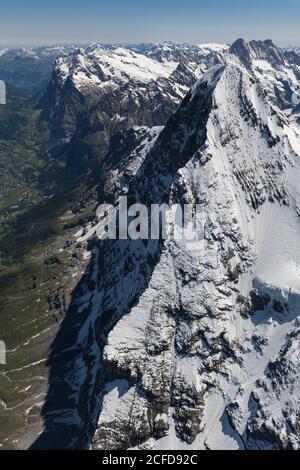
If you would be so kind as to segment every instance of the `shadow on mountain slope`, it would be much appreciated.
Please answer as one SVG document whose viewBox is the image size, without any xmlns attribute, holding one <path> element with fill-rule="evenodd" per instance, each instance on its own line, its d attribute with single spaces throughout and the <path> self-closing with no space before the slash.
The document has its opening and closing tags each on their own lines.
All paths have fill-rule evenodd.
<svg viewBox="0 0 300 470">
<path fill-rule="evenodd" d="M 91 242 L 92 259 L 73 294 L 70 306 L 53 343 L 48 363 L 50 371 L 48 392 L 42 414 L 44 421 L 44 430 L 30 449 L 85 449 L 89 448 L 97 423 L 102 401 L 104 372 L 102 366 L 102 356 L 108 335 L 116 323 L 136 305 L 149 284 L 155 267 L 159 261 L 164 244 L 162 240 L 107 240 Z M 197 92 L 190 92 L 184 100 L 180 108 L 171 118 L 130 183 L 128 193 L 128 206 L 137 201 L 150 208 L 151 204 L 161 204 L 168 201 L 171 186 L 178 170 L 188 162 L 204 144 L 206 140 L 206 125 L 212 105 L 212 95 L 213 87 L 205 82 L 198 86 Z M 220 68 L 213 79 L 219 77 Z"/>
</svg>

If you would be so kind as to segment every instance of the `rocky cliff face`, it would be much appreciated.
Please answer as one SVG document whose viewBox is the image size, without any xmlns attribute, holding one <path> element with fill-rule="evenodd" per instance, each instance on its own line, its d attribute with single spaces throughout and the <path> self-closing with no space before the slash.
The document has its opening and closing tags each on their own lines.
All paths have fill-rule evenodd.
<svg viewBox="0 0 300 470">
<path fill-rule="evenodd" d="M 120 195 L 127 195 L 129 202 L 143 202 L 148 208 L 155 203 L 201 205 L 206 221 L 204 239 L 191 245 L 172 236 L 167 240 L 108 240 L 100 242 L 95 235 L 96 220 L 78 240 L 81 247 L 86 245 L 91 253 L 91 261 L 73 296 L 71 306 L 54 344 L 49 363 L 51 370 L 49 392 L 44 410 L 45 430 L 35 447 L 58 447 L 108 449 L 148 448 L 179 449 L 296 449 L 300 447 L 299 424 L 299 331 L 300 283 L 299 220 L 300 132 L 297 116 L 299 97 L 299 69 L 280 53 L 270 41 L 246 43 L 239 39 L 231 48 L 220 65 L 215 65 L 195 84 L 163 128 L 137 128 L 117 133 L 102 166 L 102 201 L 116 204 Z"/>
</svg>

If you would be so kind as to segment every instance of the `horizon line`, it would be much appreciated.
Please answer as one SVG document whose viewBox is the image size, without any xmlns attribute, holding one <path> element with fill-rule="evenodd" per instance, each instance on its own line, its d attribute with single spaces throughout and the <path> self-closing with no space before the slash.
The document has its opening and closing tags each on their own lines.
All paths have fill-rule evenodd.
<svg viewBox="0 0 300 470">
<path fill-rule="evenodd" d="M 23 49 L 30 48 L 32 49 L 45 47 L 82 46 L 88 46 L 96 44 L 107 46 L 126 45 L 126 46 L 143 45 L 147 45 L 166 44 L 168 43 L 178 45 L 184 45 L 195 46 L 212 44 L 227 45 L 231 45 L 236 41 L 212 41 L 198 42 L 182 41 L 162 40 L 160 41 L 85 41 L 81 42 L 73 41 L 49 42 L 15 43 L 7 42 L 9 43 L 0 43 L 0 48 L 15 49 Z M 271 39 L 276 46 L 281 47 L 300 47 L 300 41 L 297 43 L 281 43 L 273 41 L 271 38 L 267 38 L 263 39 L 252 39 L 259 41 L 259 40 L 263 41 Z"/>
</svg>

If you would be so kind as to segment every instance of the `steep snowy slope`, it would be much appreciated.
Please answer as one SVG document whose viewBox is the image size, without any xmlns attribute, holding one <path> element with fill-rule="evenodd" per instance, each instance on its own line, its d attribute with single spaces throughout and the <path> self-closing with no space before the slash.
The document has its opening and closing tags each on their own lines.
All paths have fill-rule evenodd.
<svg viewBox="0 0 300 470">
<path fill-rule="evenodd" d="M 270 41 L 246 43 L 238 41 L 231 47 L 223 65 L 216 65 L 194 86 L 163 130 L 138 128 L 120 134 L 103 164 L 103 202 L 117 202 L 120 195 L 127 194 L 129 202 L 141 201 L 149 208 L 154 203 L 200 204 L 206 219 L 204 240 L 191 244 L 171 237 L 166 241 L 117 240 L 100 242 L 95 236 L 95 226 L 77 242 L 86 245 L 91 253 L 91 262 L 74 294 L 72 304 L 55 342 L 49 362 L 51 369 L 49 393 L 44 410 L 45 432 L 36 443 L 36 447 L 57 446 L 75 448 L 115 449 L 136 447 L 217 449 L 300 448 L 299 424 L 300 400 L 299 339 L 300 276 L 299 225 L 300 130 L 296 120 L 290 117 L 282 100 L 274 97 L 277 80 L 267 87 L 260 61 L 272 62 L 277 73 L 277 61 L 285 61 Z M 291 76 L 290 64 L 284 62 L 279 65 L 279 82 L 284 74 L 297 93 L 296 76 Z"/>
<path fill-rule="evenodd" d="M 95 447 L 130 446 L 142 441 L 149 435 L 168 435 L 160 441 L 148 440 L 148 446 L 176 448 L 189 444 L 194 448 L 298 448 L 299 372 L 297 347 L 300 330 L 297 319 L 300 299 L 299 203 L 300 147 L 299 130 L 289 129 L 286 117 L 274 111 L 260 82 L 240 64 L 229 60 L 216 85 L 208 81 L 207 86 L 213 89 L 213 105 L 207 125 L 207 139 L 205 145 L 179 173 L 179 186 L 173 189 L 190 202 L 200 201 L 207 216 L 206 239 L 193 256 L 189 249 L 170 240 L 165 246 L 148 287 L 135 308 L 121 320 L 110 334 L 104 353 L 107 371 L 116 370 L 114 381 L 108 382 L 95 440 Z M 195 88 L 190 98 L 191 102 L 205 87 L 206 77 Z"/>
</svg>

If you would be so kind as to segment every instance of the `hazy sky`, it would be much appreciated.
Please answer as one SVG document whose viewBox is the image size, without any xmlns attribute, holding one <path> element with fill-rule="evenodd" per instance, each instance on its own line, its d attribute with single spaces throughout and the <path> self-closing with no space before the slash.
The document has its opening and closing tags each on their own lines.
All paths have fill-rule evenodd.
<svg viewBox="0 0 300 470">
<path fill-rule="evenodd" d="M 172 40 L 179 42 L 189 42 L 196 43 L 212 41 L 221 42 L 231 42 L 239 37 L 260 39 L 271 38 L 277 43 L 294 44 L 300 45 L 300 0 L 148 0 L 45 0 L 10 0 L 0 3 L 0 44 L 39 44 L 69 42 L 132 42 Z"/>
</svg>

